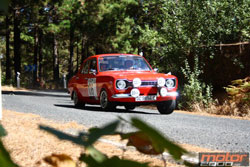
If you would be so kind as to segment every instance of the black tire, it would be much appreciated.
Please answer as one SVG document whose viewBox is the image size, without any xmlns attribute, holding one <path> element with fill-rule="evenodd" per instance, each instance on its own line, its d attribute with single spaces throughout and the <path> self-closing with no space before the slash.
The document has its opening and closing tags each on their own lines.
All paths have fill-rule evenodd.
<svg viewBox="0 0 250 167">
<path fill-rule="evenodd" d="M 74 104 L 76 108 L 83 108 L 85 105 L 85 103 L 79 100 L 78 93 L 77 95 L 76 91 L 73 91 L 72 97 Z"/>
<path fill-rule="evenodd" d="M 157 106 L 158 111 L 162 114 L 171 114 L 174 110 L 176 106 L 176 100 L 168 100 L 170 101 L 166 101 L 158 103 Z"/>
<path fill-rule="evenodd" d="M 127 111 L 131 111 L 135 109 L 137 107 L 134 105 L 130 105 L 128 104 L 124 106 Z"/>
<path fill-rule="evenodd" d="M 105 111 L 112 110 L 110 111 L 115 110 L 116 106 L 115 107 L 114 103 L 110 102 L 108 99 L 108 94 L 106 90 L 104 89 L 103 89 L 100 94 L 100 105 L 102 109 L 103 110 Z"/>
</svg>

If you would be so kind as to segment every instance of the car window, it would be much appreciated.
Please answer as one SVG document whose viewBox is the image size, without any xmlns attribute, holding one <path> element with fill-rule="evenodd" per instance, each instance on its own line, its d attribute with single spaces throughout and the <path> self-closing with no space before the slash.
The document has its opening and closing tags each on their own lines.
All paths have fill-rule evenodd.
<svg viewBox="0 0 250 167">
<path fill-rule="evenodd" d="M 83 67 L 81 71 L 81 74 L 88 74 L 89 67 L 90 61 L 89 59 L 86 63 L 85 61 L 85 65 L 84 63 Z"/>
<path fill-rule="evenodd" d="M 118 71 L 127 70 L 139 70 L 150 71 L 152 70 L 148 64 L 143 57 L 128 55 L 118 55 L 116 56 L 111 56 L 99 57 L 99 70 L 102 71 L 107 71 L 114 70 Z"/>
<path fill-rule="evenodd" d="M 97 71 L 97 63 L 96 59 L 91 59 L 90 62 L 90 72 L 94 70 Z"/>
</svg>

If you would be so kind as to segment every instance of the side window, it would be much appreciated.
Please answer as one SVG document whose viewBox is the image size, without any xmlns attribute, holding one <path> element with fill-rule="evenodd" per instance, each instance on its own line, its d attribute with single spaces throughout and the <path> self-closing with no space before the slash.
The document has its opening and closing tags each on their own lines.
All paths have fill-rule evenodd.
<svg viewBox="0 0 250 167">
<path fill-rule="evenodd" d="M 96 59 L 92 59 L 90 63 L 90 72 L 94 70 L 97 71 L 97 63 Z"/>
<path fill-rule="evenodd" d="M 85 63 L 83 66 L 82 71 L 81 69 L 81 74 L 88 74 L 89 64 L 90 64 L 90 60 L 89 60 L 86 62 Z"/>
</svg>

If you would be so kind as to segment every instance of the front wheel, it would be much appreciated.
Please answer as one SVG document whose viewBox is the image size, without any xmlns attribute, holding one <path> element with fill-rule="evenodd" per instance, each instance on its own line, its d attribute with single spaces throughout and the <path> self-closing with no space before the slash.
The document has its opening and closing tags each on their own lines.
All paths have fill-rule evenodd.
<svg viewBox="0 0 250 167">
<path fill-rule="evenodd" d="M 73 98 L 74 104 L 76 108 L 82 108 L 85 106 L 85 102 L 84 104 L 83 102 L 79 100 L 79 97 L 76 91 L 73 91 Z"/>
<path fill-rule="evenodd" d="M 171 114 L 174 110 L 176 106 L 176 100 L 168 100 L 170 101 L 166 101 L 158 103 L 157 106 L 158 111 L 162 114 Z"/>
<path fill-rule="evenodd" d="M 135 105 L 126 105 L 124 106 L 126 110 L 127 111 L 131 111 L 135 109 Z"/>
<path fill-rule="evenodd" d="M 100 94 L 100 105 L 102 109 L 106 111 L 109 110 L 115 110 L 115 105 L 111 102 L 108 100 L 108 95 L 105 89 L 103 89 Z"/>
</svg>

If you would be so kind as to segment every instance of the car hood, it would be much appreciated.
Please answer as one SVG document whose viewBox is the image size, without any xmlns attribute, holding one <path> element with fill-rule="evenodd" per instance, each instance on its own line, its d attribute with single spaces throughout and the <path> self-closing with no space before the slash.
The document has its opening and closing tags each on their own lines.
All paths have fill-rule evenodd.
<svg viewBox="0 0 250 167">
<path fill-rule="evenodd" d="M 158 80 L 156 79 L 161 77 L 166 78 L 176 78 L 175 76 L 168 74 L 159 73 L 152 71 L 107 71 L 105 72 L 101 72 L 100 75 L 103 76 L 111 76 L 115 78 L 116 79 L 122 79 L 133 80 L 135 78 L 140 78 L 142 80 Z"/>
</svg>

